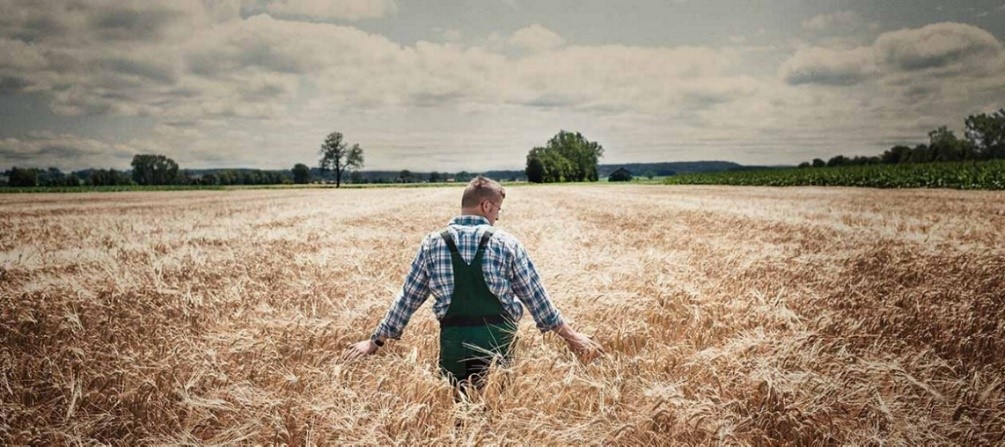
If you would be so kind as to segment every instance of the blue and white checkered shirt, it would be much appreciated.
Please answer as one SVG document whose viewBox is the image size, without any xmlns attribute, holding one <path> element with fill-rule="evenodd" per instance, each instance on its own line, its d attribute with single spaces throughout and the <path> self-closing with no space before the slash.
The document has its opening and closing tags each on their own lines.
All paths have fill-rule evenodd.
<svg viewBox="0 0 1005 447">
<path fill-rule="evenodd" d="M 483 216 L 463 215 L 452 219 L 447 228 L 452 236 L 464 261 L 470 263 L 476 254 L 479 242 L 485 231 L 492 229 L 494 233 L 483 253 L 483 276 L 490 291 L 498 298 L 510 317 L 517 321 L 522 317 L 523 311 L 522 303 L 530 312 L 541 332 L 552 330 L 563 323 L 561 315 L 552 304 L 536 270 L 526 251 L 517 239 L 502 230 L 494 229 Z M 431 293 L 434 297 L 433 312 L 438 320 L 443 318 L 450 304 L 453 291 L 453 270 L 449 248 L 438 231 L 428 235 L 422 243 L 407 275 L 402 290 L 372 336 L 399 339 L 415 311 L 423 304 Z"/>
</svg>

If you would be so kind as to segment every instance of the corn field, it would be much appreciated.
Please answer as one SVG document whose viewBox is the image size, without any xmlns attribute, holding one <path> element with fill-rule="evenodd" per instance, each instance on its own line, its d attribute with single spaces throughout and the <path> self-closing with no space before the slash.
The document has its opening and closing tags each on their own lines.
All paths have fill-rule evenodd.
<svg viewBox="0 0 1005 447">
<path fill-rule="evenodd" d="M 849 166 L 733 171 L 688 174 L 666 178 L 663 183 L 678 185 L 687 184 L 765 186 L 850 186 L 884 188 L 936 188 L 1005 190 L 1005 160 L 977 161 L 906 164 Z"/>
<path fill-rule="evenodd" d="M 413 318 L 402 339 L 355 363 L 339 361 L 348 344 L 367 338 L 391 303 L 423 236 L 444 226 L 459 210 L 462 188 L 195 191 L 1 195 L 0 205 L 0 444 L 132 444 L 629 445 L 1002 445 L 1005 432 L 1005 193 L 988 191 L 608 185 L 509 187 L 499 227 L 518 237 L 528 249 L 555 304 L 573 326 L 603 344 L 607 355 L 583 365 L 556 335 L 538 333 L 528 315 L 521 321 L 515 363 L 492 373 L 484 390 L 458 403 L 436 369 L 438 327 L 427 302 Z"/>
</svg>

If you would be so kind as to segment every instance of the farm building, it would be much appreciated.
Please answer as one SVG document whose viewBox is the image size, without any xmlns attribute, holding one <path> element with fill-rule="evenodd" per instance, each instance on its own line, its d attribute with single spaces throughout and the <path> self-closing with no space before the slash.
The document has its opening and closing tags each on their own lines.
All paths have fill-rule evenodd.
<svg viewBox="0 0 1005 447">
<path fill-rule="evenodd" d="M 630 171 L 623 167 L 621 167 L 609 174 L 608 181 L 612 182 L 621 181 L 632 181 L 632 175 Z"/>
</svg>

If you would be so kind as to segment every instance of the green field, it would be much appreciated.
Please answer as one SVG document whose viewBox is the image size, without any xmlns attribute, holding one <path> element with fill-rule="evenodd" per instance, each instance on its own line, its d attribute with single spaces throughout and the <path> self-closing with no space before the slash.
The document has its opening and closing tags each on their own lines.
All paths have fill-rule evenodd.
<svg viewBox="0 0 1005 447">
<path fill-rule="evenodd" d="M 910 164 L 772 169 L 745 171 L 725 171 L 713 173 L 689 174 L 665 178 L 664 184 L 709 184 L 763 186 L 850 186 L 884 188 L 937 188 L 1005 190 L 1005 160 Z"/>
</svg>

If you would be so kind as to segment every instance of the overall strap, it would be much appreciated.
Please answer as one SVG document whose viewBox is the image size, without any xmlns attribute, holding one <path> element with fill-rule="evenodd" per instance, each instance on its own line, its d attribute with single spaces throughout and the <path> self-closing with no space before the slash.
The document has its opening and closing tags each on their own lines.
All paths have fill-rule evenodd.
<svg viewBox="0 0 1005 447">
<path fill-rule="evenodd" d="M 444 229 L 440 234 L 443 240 L 444 240 L 452 254 L 459 254 L 459 252 L 455 242 L 454 241 L 448 230 Z M 494 234 L 493 230 L 490 229 L 485 231 L 479 243 L 478 248 L 480 251 L 486 248 L 489 241 Z"/>
<path fill-rule="evenodd" d="M 489 229 L 490 230 L 486 230 L 481 239 L 478 248 L 480 250 L 484 250 L 486 247 L 490 239 L 493 235 L 494 234 L 493 230 Z"/>
<path fill-rule="evenodd" d="M 452 237 L 447 229 L 444 229 L 440 234 L 443 240 L 444 240 L 452 254 L 459 254 L 457 247 Z"/>
</svg>

